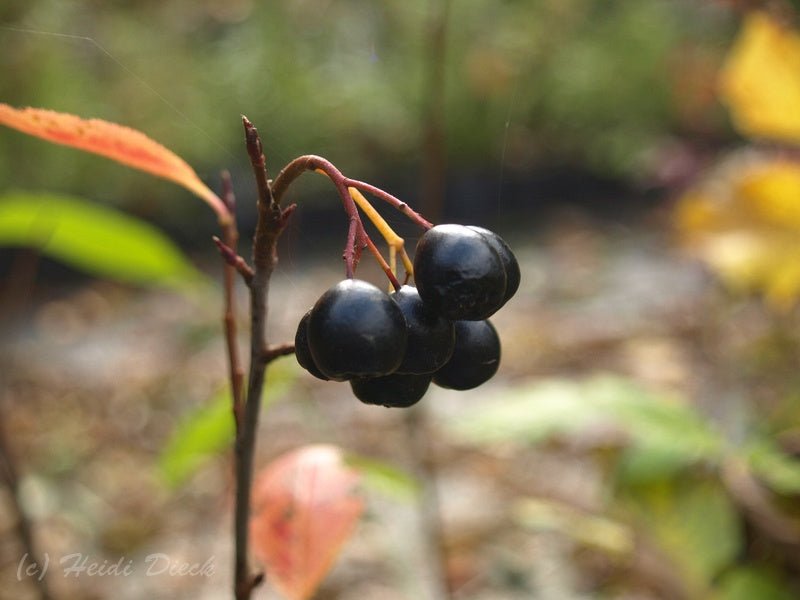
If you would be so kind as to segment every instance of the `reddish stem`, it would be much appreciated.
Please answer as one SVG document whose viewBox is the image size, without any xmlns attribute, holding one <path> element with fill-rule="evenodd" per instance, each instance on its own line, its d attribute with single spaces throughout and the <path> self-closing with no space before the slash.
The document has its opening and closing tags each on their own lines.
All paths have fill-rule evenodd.
<svg viewBox="0 0 800 600">
<path fill-rule="evenodd" d="M 293 160 L 284 167 L 272 183 L 271 190 L 276 202 L 280 202 L 289 185 L 305 171 L 322 171 L 329 177 L 336 187 L 350 222 L 347 242 L 343 253 L 347 277 L 352 279 L 360 252 L 356 242 L 363 239 L 358 230 L 363 231 L 363 226 L 355 203 L 351 197 L 344 182 L 346 178 L 331 162 L 322 157 L 314 155 L 304 155 Z"/>
<path fill-rule="evenodd" d="M 212 240 L 217 247 L 221 256 L 227 265 L 231 266 L 240 274 L 247 285 L 250 285 L 254 274 L 253 270 L 242 257 L 237 254 L 216 236 L 212 236 Z"/>
<path fill-rule="evenodd" d="M 363 247 L 375 248 L 365 229 L 356 205 L 347 188 L 353 187 L 369 194 L 389 204 L 398 210 L 424 230 L 432 228 L 432 224 L 398 198 L 371 184 L 346 177 L 327 159 L 314 155 L 304 155 L 293 160 L 283 168 L 272 183 L 271 188 L 275 200 L 279 202 L 291 183 L 305 171 L 322 171 L 331 179 L 337 190 L 350 220 L 347 242 L 343 254 L 345 261 L 347 277 L 352 278 Z M 379 252 L 372 251 L 385 270 L 385 262 Z M 389 278 L 393 286 L 397 287 L 397 278 L 392 274 Z"/>
<path fill-rule="evenodd" d="M 386 202 L 398 210 L 424 230 L 430 229 L 435 225 L 425 219 L 419 214 L 398 198 L 371 184 L 361 181 L 348 178 L 344 178 L 344 183 L 346 187 L 353 187 L 362 191 L 370 194 Z"/>
<path fill-rule="evenodd" d="M 376 259 L 395 290 L 399 290 L 402 286 L 391 269 L 390 265 L 385 260 L 379 250 L 368 236 L 367 239 L 367 247 Z"/>
<path fill-rule="evenodd" d="M 356 264 L 356 251 L 358 240 L 357 240 L 360 221 L 358 219 L 351 216 L 349 222 L 348 233 L 345 248 L 343 254 L 343 258 L 345 262 L 345 267 L 346 277 L 351 279 L 354 277 Z"/>
<path fill-rule="evenodd" d="M 230 176 L 226 170 L 222 172 L 222 199 L 230 214 L 230 219 L 223 227 L 222 231 L 223 239 L 218 246 L 226 259 L 224 267 L 224 295 L 225 305 L 223 319 L 228 355 L 229 373 L 231 382 L 232 404 L 235 421 L 237 429 L 241 422 L 241 413 L 244 400 L 243 393 L 244 370 L 240 358 L 237 337 L 237 322 L 235 308 L 235 266 L 228 258 L 220 245 L 224 246 L 230 255 L 236 257 L 236 249 L 238 242 L 238 233 L 235 210 L 235 197 Z"/>
</svg>

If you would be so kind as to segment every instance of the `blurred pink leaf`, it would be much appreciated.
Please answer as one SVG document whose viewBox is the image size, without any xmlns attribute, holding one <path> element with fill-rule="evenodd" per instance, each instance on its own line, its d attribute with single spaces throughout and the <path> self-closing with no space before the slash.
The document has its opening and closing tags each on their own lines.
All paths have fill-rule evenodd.
<svg viewBox="0 0 800 600">
<path fill-rule="evenodd" d="M 356 488 L 360 478 L 359 473 L 346 465 L 342 452 L 338 447 L 327 445 L 315 445 L 304 447 L 281 456 L 263 469 L 257 476 L 253 492 L 253 507 L 250 525 L 252 548 L 256 557 L 265 567 L 267 576 L 273 586 L 291 600 L 305 600 L 312 595 L 332 566 L 343 545 L 351 535 L 363 509 L 363 500 L 357 495 Z"/>
</svg>

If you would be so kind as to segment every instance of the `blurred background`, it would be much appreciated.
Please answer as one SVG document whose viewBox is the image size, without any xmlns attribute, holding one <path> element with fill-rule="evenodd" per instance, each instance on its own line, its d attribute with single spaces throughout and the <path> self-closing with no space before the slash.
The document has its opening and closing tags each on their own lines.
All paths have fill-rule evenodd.
<svg viewBox="0 0 800 600">
<path fill-rule="evenodd" d="M 319 153 L 352 177 L 370 182 L 401 198 L 432 221 L 483 225 L 501 234 L 514 249 L 523 271 L 520 293 L 492 319 L 503 341 L 503 362 L 494 380 L 467 394 L 432 388 L 412 414 L 359 405 L 346 384 L 320 383 L 285 358 L 270 370 L 258 449 L 258 465 L 304 443 L 331 442 L 371 461 L 375 484 L 366 488 L 367 514 L 315 598 L 552 599 L 574 598 L 780 600 L 800 597 L 800 210 L 800 8 L 795 1 L 599 0 L 325 0 L 124 2 L 7 0 L 0 5 L 0 101 L 105 119 L 139 129 L 185 158 L 212 189 L 219 189 L 221 169 L 231 171 L 244 248 L 255 223 L 255 193 L 239 118 L 245 114 L 260 130 L 271 175 L 296 155 Z M 230 589 L 232 483 L 220 261 L 209 238 L 218 232 L 214 213 L 181 188 L 107 161 L 3 128 L 0 132 L 0 416 L 6 482 L 0 495 L 0 598 L 42 598 L 42 586 L 23 572 L 25 522 L 39 553 L 51 558 L 46 584 L 53 598 L 222 598 Z M 291 340 L 301 314 L 342 275 L 340 255 L 347 224 L 335 192 L 324 178 L 306 174 L 288 194 L 300 206 L 284 235 L 270 304 L 270 340 Z M 442 564 L 431 558 L 431 531 L 419 506 L 420 452 L 440 495 Z M 64 576 L 58 559 L 74 553 L 111 566 L 122 558 L 140 566 L 132 576 Z M 145 576 L 143 559 L 154 552 L 193 564 L 215 559 L 211 576 Z M 380 210 L 412 251 L 420 231 L 382 205 Z M 381 272 L 365 260 L 358 274 L 379 284 Z M 59 213 L 58 234 L 42 214 Z M 255 597 L 279 598 L 267 585 Z M 27 516 L 21 529 L 13 497 Z M 241 289 L 239 315 L 248 311 Z"/>
</svg>

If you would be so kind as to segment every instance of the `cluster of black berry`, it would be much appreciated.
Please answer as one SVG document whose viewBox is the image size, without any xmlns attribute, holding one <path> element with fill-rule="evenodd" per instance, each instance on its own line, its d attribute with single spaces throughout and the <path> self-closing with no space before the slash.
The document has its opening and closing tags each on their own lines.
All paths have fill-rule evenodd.
<svg viewBox="0 0 800 600">
<path fill-rule="evenodd" d="M 417 287 L 405 286 L 389 295 L 366 281 L 354 279 L 343 280 L 325 292 L 300 321 L 295 338 L 296 357 L 300 365 L 319 379 L 350 382 L 354 394 L 364 403 L 407 408 L 420 400 L 432 382 L 444 388 L 466 390 L 479 386 L 496 374 L 500 358 L 500 343 L 495 329 L 487 319 L 510 299 L 519 286 L 520 273 L 517 261 L 507 244 L 497 235 L 483 228 L 449 224 L 433 227 L 422 236 L 417 246 L 414 259 L 414 277 Z"/>
</svg>

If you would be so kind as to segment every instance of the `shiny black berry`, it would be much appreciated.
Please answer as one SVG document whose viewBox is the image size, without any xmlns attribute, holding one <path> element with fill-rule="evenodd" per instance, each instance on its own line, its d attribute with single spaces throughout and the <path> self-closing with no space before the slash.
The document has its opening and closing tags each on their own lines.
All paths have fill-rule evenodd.
<svg viewBox="0 0 800 600">
<path fill-rule="evenodd" d="M 453 354 L 447 364 L 434 374 L 433 382 L 442 387 L 458 390 L 466 390 L 474 388 L 488 381 L 496 372 L 499 366 L 501 350 L 498 335 L 492 324 L 488 320 L 482 321 L 456 321 L 455 326 L 455 346 Z"/>
<path fill-rule="evenodd" d="M 418 402 L 425 394 L 431 381 L 431 375 L 397 374 L 391 374 L 387 376 L 372 378 L 364 378 L 352 379 L 350 383 L 354 394 L 358 399 L 367 404 L 378 405 L 389 407 L 408 407 Z"/>
<path fill-rule="evenodd" d="M 450 320 L 482 320 L 494 313 L 503 303 L 506 289 L 506 275 L 502 259 L 485 236 L 465 226 L 452 224 L 434 226 L 420 238 L 416 248 L 414 260 L 414 277 L 421 298 L 433 311 Z"/>
<path fill-rule="evenodd" d="M 299 322 L 295 337 L 295 355 L 297 362 L 313 376 L 323 380 L 330 379 L 320 371 L 313 359 L 308 343 L 307 324 L 311 313 L 310 309 L 302 318 Z"/>
<path fill-rule="evenodd" d="M 455 340 L 454 328 L 452 322 L 431 311 L 420 297 L 416 288 L 406 285 L 391 295 L 402 311 L 406 321 L 408 330 L 408 339 L 404 360 L 397 369 L 397 373 L 425 374 L 434 372 L 444 365 L 452 354 Z"/>
<path fill-rule="evenodd" d="M 313 361 L 324 375 L 331 379 L 341 381 L 356 377 L 374 377 L 390 374 L 400 366 L 405 353 L 407 334 L 405 319 L 398 305 L 384 292 L 368 282 L 347 278 L 325 292 L 312 308 L 307 327 L 308 343 Z"/>
<path fill-rule="evenodd" d="M 474 226 L 468 226 L 468 228 L 473 230 L 484 236 L 498 254 L 502 261 L 506 275 L 506 287 L 504 295 L 503 305 L 515 294 L 519 287 L 520 281 L 520 271 L 518 261 L 508 245 L 499 235 L 485 228 Z"/>
</svg>

